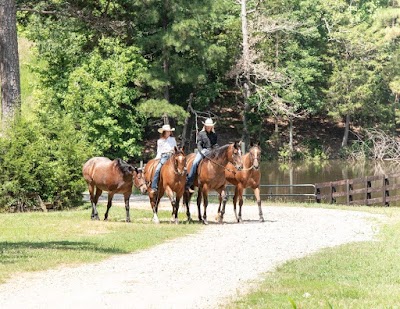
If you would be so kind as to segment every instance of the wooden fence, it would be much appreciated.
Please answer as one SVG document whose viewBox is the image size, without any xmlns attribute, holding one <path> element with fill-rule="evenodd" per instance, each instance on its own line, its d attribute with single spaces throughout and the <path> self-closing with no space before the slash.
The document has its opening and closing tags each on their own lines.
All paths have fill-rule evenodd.
<svg viewBox="0 0 400 309">
<path fill-rule="evenodd" d="M 384 206 L 389 206 L 390 202 L 399 201 L 400 199 L 400 191 L 396 193 L 396 190 L 400 189 L 400 184 L 396 184 L 394 180 L 400 177 L 400 173 L 396 174 L 373 176 L 329 182 L 319 183 L 315 183 L 315 192 L 316 200 L 319 204 L 323 199 L 331 203 L 336 203 L 336 198 L 341 198 L 345 199 L 340 204 L 353 205 L 369 205 L 380 204 Z"/>
</svg>

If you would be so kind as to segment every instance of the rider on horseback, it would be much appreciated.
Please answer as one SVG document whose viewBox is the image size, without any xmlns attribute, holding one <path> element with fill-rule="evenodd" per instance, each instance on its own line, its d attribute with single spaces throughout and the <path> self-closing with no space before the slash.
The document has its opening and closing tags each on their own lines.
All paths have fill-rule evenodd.
<svg viewBox="0 0 400 309">
<path fill-rule="evenodd" d="M 167 124 L 158 129 L 158 131 L 161 135 L 157 142 L 157 152 L 156 159 L 160 159 L 159 163 L 157 164 L 156 169 L 153 180 L 151 185 L 151 189 L 150 193 L 154 193 L 157 192 L 160 173 L 161 168 L 170 157 L 174 150 L 174 148 L 177 144 L 175 138 L 171 134 L 172 131 L 175 131 L 175 128 L 171 128 L 169 124 Z"/>
<path fill-rule="evenodd" d="M 193 193 L 194 191 L 193 184 L 197 169 L 198 166 L 203 158 L 207 156 L 212 149 L 219 147 L 217 143 L 217 135 L 214 130 L 214 126 L 215 124 L 211 118 L 207 118 L 205 122 L 203 122 L 204 127 L 199 133 L 197 137 L 197 147 L 198 151 L 192 165 L 192 167 L 187 177 L 186 184 L 186 191 Z"/>
</svg>

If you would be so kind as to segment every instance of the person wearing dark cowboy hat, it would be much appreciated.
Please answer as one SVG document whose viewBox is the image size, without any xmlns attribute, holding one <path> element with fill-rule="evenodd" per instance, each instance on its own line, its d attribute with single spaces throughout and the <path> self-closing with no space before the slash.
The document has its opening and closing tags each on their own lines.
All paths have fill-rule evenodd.
<svg viewBox="0 0 400 309">
<path fill-rule="evenodd" d="M 158 182 L 159 180 L 161 167 L 162 167 L 172 154 L 174 150 L 174 148 L 177 144 L 175 138 L 171 135 L 175 128 L 171 128 L 169 124 L 167 124 L 158 129 L 158 131 L 161 135 L 157 142 L 157 154 L 155 159 L 160 159 L 159 163 L 157 164 L 153 179 L 151 186 L 151 190 L 150 193 L 155 193 L 158 189 Z"/>
<path fill-rule="evenodd" d="M 217 135 L 214 129 L 215 124 L 211 118 L 207 118 L 205 122 L 203 122 L 203 129 L 199 133 L 197 137 L 197 147 L 198 151 L 193 162 L 190 172 L 188 174 L 186 182 L 186 191 L 193 193 L 194 191 L 193 184 L 197 169 L 198 166 L 203 158 L 208 155 L 211 150 L 218 147 L 217 140 Z"/>
</svg>

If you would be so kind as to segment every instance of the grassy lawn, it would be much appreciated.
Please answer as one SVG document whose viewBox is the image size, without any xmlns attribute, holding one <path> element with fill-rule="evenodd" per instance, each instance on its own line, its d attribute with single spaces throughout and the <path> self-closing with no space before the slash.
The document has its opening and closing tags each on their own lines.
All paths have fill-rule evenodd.
<svg viewBox="0 0 400 309">
<path fill-rule="evenodd" d="M 382 227 L 375 241 L 349 244 L 338 247 L 326 249 L 307 257 L 289 262 L 278 268 L 276 272 L 264 274 L 264 281 L 248 295 L 226 306 L 230 308 L 400 308 L 400 208 L 380 208 L 356 207 L 351 209 L 388 215 L 388 221 Z M 317 205 L 309 205 L 310 208 Z M 346 209 L 350 208 L 340 207 Z"/>
<path fill-rule="evenodd" d="M 166 240 L 193 233 L 202 228 L 200 224 L 169 224 L 170 212 L 160 212 L 161 225 L 156 225 L 151 222 L 152 213 L 148 210 L 131 209 L 131 223 L 122 222 L 125 218 L 125 208 L 113 206 L 110 211 L 109 222 L 90 220 L 90 209 L 83 209 L 60 212 L 38 213 L 0 214 L 0 282 L 4 282 L 8 278 L 20 272 L 44 270 L 62 265 L 69 265 L 99 261 L 115 254 L 123 254 L 146 248 L 161 243 Z M 104 216 L 105 206 L 101 205 L 99 209 L 100 217 Z M 179 214 L 182 222 L 187 217 L 183 214 Z"/>
</svg>

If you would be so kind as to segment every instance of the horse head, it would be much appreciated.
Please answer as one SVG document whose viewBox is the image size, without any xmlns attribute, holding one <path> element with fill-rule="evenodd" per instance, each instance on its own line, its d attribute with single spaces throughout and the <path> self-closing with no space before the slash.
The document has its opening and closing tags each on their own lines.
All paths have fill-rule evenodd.
<svg viewBox="0 0 400 309">
<path fill-rule="evenodd" d="M 252 164 L 252 168 L 255 168 L 253 169 L 258 170 L 260 166 L 261 156 L 261 149 L 258 142 L 254 144 L 250 144 L 251 147 L 249 151 L 250 157 Z"/>
<path fill-rule="evenodd" d="M 187 170 L 186 167 L 186 157 L 184 151 L 184 147 L 180 148 L 179 149 L 176 145 L 174 148 L 174 152 L 172 157 L 174 164 L 174 172 L 180 176 L 186 175 Z"/>
<path fill-rule="evenodd" d="M 133 182 L 135 187 L 140 190 L 141 193 L 144 194 L 147 192 L 147 186 L 143 173 L 142 169 L 137 169 L 139 168 L 134 167 L 133 176 Z"/>
<path fill-rule="evenodd" d="M 229 160 L 235 167 L 239 171 L 243 169 L 242 155 L 241 150 L 241 141 L 237 142 L 237 141 L 232 144 L 231 144 L 229 148 L 228 155 Z"/>
</svg>

